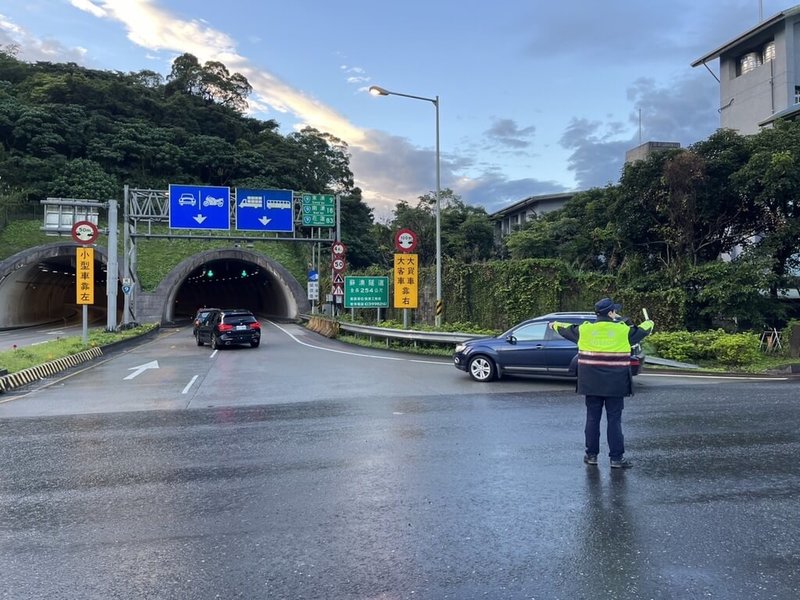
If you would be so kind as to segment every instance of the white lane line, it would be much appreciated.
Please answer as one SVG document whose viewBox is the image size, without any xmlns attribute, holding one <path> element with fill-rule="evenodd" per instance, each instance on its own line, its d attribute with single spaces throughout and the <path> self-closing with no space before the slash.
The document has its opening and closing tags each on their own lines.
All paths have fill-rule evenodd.
<svg viewBox="0 0 800 600">
<path fill-rule="evenodd" d="M 317 346 L 303 341 L 299 339 L 294 335 L 276 323 L 271 321 L 267 321 L 273 325 L 291 338 L 297 343 L 310 348 L 346 355 L 369 358 L 393 361 L 414 362 L 426 364 L 434 364 L 438 365 L 453 366 L 449 362 L 414 359 L 410 359 L 399 357 L 394 357 L 380 356 L 354 352 L 334 349 Z"/>
<path fill-rule="evenodd" d="M 185 395 L 197 379 L 199 375 L 195 375 L 185 387 L 181 393 Z"/>
<path fill-rule="evenodd" d="M 214 349 L 210 355 L 209 358 L 214 358 L 219 350 L 218 349 Z"/>
</svg>

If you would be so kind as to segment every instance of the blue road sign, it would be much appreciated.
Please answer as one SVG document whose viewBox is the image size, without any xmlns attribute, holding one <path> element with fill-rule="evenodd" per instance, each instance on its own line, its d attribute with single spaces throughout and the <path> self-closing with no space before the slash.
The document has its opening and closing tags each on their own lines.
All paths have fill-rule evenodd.
<svg viewBox="0 0 800 600">
<path fill-rule="evenodd" d="M 175 185 L 169 184 L 169 228 L 181 229 L 230 230 L 230 210 L 229 206 L 230 188 L 218 186 Z"/>
<path fill-rule="evenodd" d="M 318 271 L 312 269 L 308 271 L 308 281 L 319 281 L 319 276 Z"/>
<path fill-rule="evenodd" d="M 294 232 L 294 211 L 293 192 L 289 190 L 265 190 L 236 188 L 236 230 L 275 232 Z"/>
</svg>

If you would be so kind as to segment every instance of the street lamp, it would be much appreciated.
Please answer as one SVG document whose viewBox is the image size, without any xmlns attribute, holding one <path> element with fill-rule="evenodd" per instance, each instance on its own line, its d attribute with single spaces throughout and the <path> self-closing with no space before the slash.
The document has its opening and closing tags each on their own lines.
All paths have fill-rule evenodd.
<svg viewBox="0 0 800 600">
<path fill-rule="evenodd" d="M 441 253 L 441 222 L 440 215 L 441 211 L 440 168 L 440 146 L 439 123 L 439 107 L 440 103 L 438 95 L 434 98 L 412 95 L 390 91 L 374 85 L 369 88 L 369 93 L 376 96 L 385 96 L 392 95 L 421 100 L 430 102 L 435 106 L 436 165 L 435 228 L 436 254 L 435 258 L 436 268 L 436 290 L 435 323 L 437 327 L 441 326 L 443 305 L 442 298 L 442 276 Z"/>
</svg>

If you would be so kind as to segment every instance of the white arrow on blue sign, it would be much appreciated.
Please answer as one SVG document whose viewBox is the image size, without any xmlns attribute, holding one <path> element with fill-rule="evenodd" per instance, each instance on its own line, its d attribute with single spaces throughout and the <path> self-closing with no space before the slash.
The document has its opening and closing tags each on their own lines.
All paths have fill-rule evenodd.
<svg viewBox="0 0 800 600">
<path fill-rule="evenodd" d="M 236 229 L 247 231 L 278 232 L 294 232 L 294 211 L 293 192 L 289 190 L 265 190 L 236 188 Z"/>
<path fill-rule="evenodd" d="M 230 230 L 230 211 L 229 206 L 230 188 L 219 186 L 201 186 L 169 184 L 169 227 L 175 229 Z"/>
</svg>

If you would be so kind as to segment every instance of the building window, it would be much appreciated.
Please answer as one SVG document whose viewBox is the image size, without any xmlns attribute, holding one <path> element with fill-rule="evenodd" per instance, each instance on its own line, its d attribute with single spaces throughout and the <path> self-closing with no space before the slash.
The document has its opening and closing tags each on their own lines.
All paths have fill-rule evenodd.
<svg viewBox="0 0 800 600">
<path fill-rule="evenodd" d="M 737 61 L 737 70 L 736 74 L 738 77 L 755 69 L 762 64 L 761 54 L 758 52 L 749 52 L 739 57 Z"/>
<path fill-rule="evenodd" d="M 800 104 L 800 86 L 796 85 L 795 84 L 794 93 L 794 104 Z"/>
<path fill-rule="evenodd" d="M 776 52 L 775 41 L 773 40 L 767 43 L 763 46 L 762 53 L 762 63 L 766 63 L 770 61 L 775 59 Z"/>
</svg>

